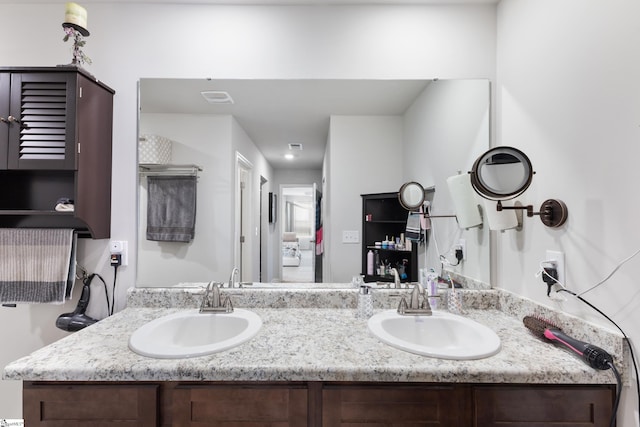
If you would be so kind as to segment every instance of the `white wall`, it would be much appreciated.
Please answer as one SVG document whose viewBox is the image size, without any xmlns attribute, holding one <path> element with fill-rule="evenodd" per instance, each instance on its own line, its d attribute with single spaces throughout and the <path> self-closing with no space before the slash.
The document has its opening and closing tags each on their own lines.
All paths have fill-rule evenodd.
<svg viewBox="0 0 640 427">
<path fill-rule="evenodd" d="M 323 277 L 324 282 L 350 282 L 352 276 L 362 274 L 362 194 L 390 192 L 398 191 L 403 182 L 403 122 L 401 116 L 332 116 L 330 120 L 329 140 L 330 150 L 329 168 L 326 177 L 328 186 L 326 195 L 331 220 L 324 224 L 324 234 L 330 239 L 324 257 L 329 277 Z M 342 231 L 360 231 L 360 244 L 342 243 Z"/>
<path fill-rule="evenodd" d="M 136 156 L 137 82 L 140 77 L 294 78 L 493 78 L 495 74 L 496 19 L 494 6 L 317 6 L 301 7 L 267 6 L 227 6 L 115 3 L 86 3 L 90 32 L 85 51 L 94 63 L 86 68 L 117 91 L 114 100 L 112 239 L 136 241 Z M 52 5 L 26 1 L 0 4 L 0 41 L 0 56 L 3 66 L 50 66 L 71 62 L 70 44 L 62 42 L 63 33 L 60 25 L 64 16 L 64 2 Z M 60 333 L 52 327 L 51 307 L 28 306 L 13 310 L 0 308 L 0 323 L 30 325 L 26 332 L 4 327 L 0 332 L 0 342 L 14 343 L 13 352 L 0 354 L 0 366 L 60 337 Z M 108 263 L 108 243 L 104 241 L 83 241 L 79 248 L 79 260 L 89 271 L 98 272 L 109 282 L 114 278 Z M 19 418 L 22 410 L 12 403 L 19 399 L 20 384 L 4 382 L 0 383 L 0 417 Z M 130 266 L 119 269 L 116 309 L 124 307 L 126 288 L 134 286 L 136 253 L 130 252 Z"/>
<path fill-rule="evenodd" d="M 228 116 L 191 115 L 179 114 L 141 114 L 140 123 L 140 134 L 155 134 L 164 136 L 174 141 L 172 148 L 172 162 L 176 164 L 198 164 L 203 170 L 198 173 L 197 194 L 197 213 L 194 239 L 190 243 L 170 242 L 158 242 L 146 240 L 146 210 L 147 192 L 146 177 L 140 180 L 140 204 L 139 221 L 140 225 L 137 279 L 137 283 L 144 286 L 173 286 L 181 282 L 205 282 L 216 279 L 221 280 L 229 275 L 232 263 L 232 257 L 227 244 L 211 244 L 211 236 L 215 236 L 222 242 L 230 242 L 233 233 L 228 224 L 232 224 L 231 199 L 231 182 L 233 166 L 231 162 L 231 138 L 232 118 Z M 211 146 L 215 146 L 216 150 L 211 150 Z"/>
<path fill-rule="evenodd" d="M 439 80 L 429 84 L 404 115 L 404 152 L 403 181 L 416 181 L 427 187 L 436 186 L 432 201 L 432 215 L 444 215 L 456 213 L 445 178 L 470 170 L 476 158 L 489 148 L 490 84 L 488 80 Z M 421 267 L 433 268 L 439 272 L 441 266 L 439 255 L 446 255 L 451 262 L 457 262 L 450 249 L 461 239 L 466 241 L 465 261 L 456 266 L 450 266 L 446 269 L 490 284 L 489 237 L 488 226 L 461 229 L 454 218 L 433 218 L 425 262 L 423 245 L 420 245 L 419 263 Z"/>
<path fill-rule="evenodd" d="M 322 169 L 276 169 L 274 172 L 274 188 L 279 188 L 279 186 L 283 184 L 302 185 L 310 185 L 315 184 L 320 192 L 322 188 Z"/>
<path fill-rule="evenodd" d="M 241 281 L 258 281 L 260 274 L 260 257 L 261 245 L 266 248 L 272 246 L 278 239 L 276 230 L 268 222 L 268 193 L 276 188 L 273 183 L 273 169 L 251 139 L 234 117 L 232 131 L 232 146 L 233 152 L 238 154 L 251 164 L 251 171 L 249 206 L 245 206 L 250 218 L 250 229 L 245 238 L 245 248 L 250 248 L 252 264 L 250 270 L 243 265 Z M 271 251 L 262 251 L 262 269 L 268 273 L 269 266 L 278 260 L 278 254 Z M 236 218 L 235 233 L 233 237 L 235 241 L 239 241 L 239 224 L 237 220 L 239 215 L 235 214 L 239 208 L 238 197 L 235 204 L 229 204 L 232 208 L 230 218 Z M 227 269 L 228 273 L 222 277 L 227 278 L 232 268 L 240 265 L 232 261 Z M 262 194 L 260 191 L 261 178 L 267 179 L 262 189 Z M 235 180 L 231 188 L 238 188 L 237 178 L 234 174 Z M 233 251 L 233 243 L 229 241 L 231 245 L 226 247 L 229 251 Z M 235 154 L 231 161 L 235 165 L 236 159 Z M 223 208 L 224 204 L 219 203 L 217 209 Z M 261 233 L 263 241 L 259 243 Z M 231 220 L 226 224 L 234 224 Z"/>
<path fill-rule="evenodd" d="M 547 198 L 559 198 L 567 204 L 570 213 L 566 225 L 557 230 L 544 227 L 538 218 L 525 219 L 523 232 L 508 231 L 498 235 L 497 255 L 494 259 L 497 285 L 541 302 L 609 326 L 595 311 L 572 300 L 556 304 L 546 298 L 546 285 L 534 276 L 547 249 L 564 251 L 566 258 L 567 287 L 576 292 L 583 292 L 602 279 L 622 260 L 640 248 L 640 233 L 637 220 L 640 204 L 637 187 L 640 180 L 640 56 L 638 48 L 640 44 L 640 2 L 624 0 L 564 0 L 503 0 L 498 9 L 497 143 L 521 148 L 529 155 L 536 173 L 532 186 L 519 200 L 537 206 Z M 640 353 L 640 291 L 638 285 L 640 274 L 640 255 L 620 269 L 608 282 L 583 296 L 618 323 L 635 344 L 636 353 Z M 636 386 L 624 388 L 623 406 L 617 425 L 625 427 L 638 425 Z"/>
</svg>

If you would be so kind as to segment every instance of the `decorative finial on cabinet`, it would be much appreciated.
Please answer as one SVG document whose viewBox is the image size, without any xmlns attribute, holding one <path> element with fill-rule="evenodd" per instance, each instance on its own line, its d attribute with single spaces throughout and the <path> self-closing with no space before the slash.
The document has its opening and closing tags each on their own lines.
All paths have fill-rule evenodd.
<svg viewBox="0 0 640 427">
<path fill-rule="evenodd" d="M 87 12 L 83 7 L 73 2 L 68 2 L 65 7 L 65 19 L 62 25 L 65 35 L 62 41 L 67 42 L 71 37 L 74 41 L 72 50 L 73 56 L 72 61 L 70 65 L 81 67 L 83 63 L 91 64 L 91 60 L 81 49 L 86 43 L 83 39 L 83 37 L 88 37 L 90 34 L 86 28 L 87 24 Z"/>
</svg>

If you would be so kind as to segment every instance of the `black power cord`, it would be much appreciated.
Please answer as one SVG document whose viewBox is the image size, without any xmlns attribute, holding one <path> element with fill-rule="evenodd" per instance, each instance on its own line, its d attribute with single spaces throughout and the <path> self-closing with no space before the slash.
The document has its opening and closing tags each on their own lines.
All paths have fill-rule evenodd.
<svg viewBox="0 0 640 427">
<path fill-rule="evenodd" d="M 460 261 L 464 258 L 463 250 L 460 248 L 456 248 L 455 251 L 455 256 L 458 262 L 459 265 Z"/>
<path fill-rule="evenodd" d="M 112 306 L 108 307 L 109 312 L 109 316 L 113 315 L 114 311 L 115 301 L 115 296 L 117 277 L 118 268 L 122 263 L 122 255 L 118 253 L 112 253 L 110 259 L 110 265 L 114 267 L 114 279 L 112 289 L 112 296 L 111 305 Z M 105 290 L 106 292 L 106 287 Z"/>
<path fill-rule="evenodd" d="M 109 312 L 109 316 L 113 315 L 114 311 L 115 301 L 115 295 L 116 289 L 117 275 L 119 264 L 118 265 L 114 265 L 114 278 L 112 288 L 112 294 L 110 311 Z"/>
<path fill-rule="evenodd" d="M 618 371 L 615 366 L 612 362 L 607 362 L 608 366 L 610 367 L 614 374 L 617 382 L 617 390 L 615 399 L 614 404 L 612 410 L 612 415 L 610 423 L 610 427 L 614 427 L 616 422 L 616 416 L 618 408 L 621 395 L 622 383 L 621 377 Z"/>
<path fill-rule="evenodd" d="M 629 350 L 636 377 L 636 389 L 638 396 L 639 407 L 638 408 L 640 413 L 640 380 L 638 376 L 638 368 L 633 349 L 633 347 L 629 338 L 616 322 L 599 309 L 579 295 L 563 287 L 556 292 L 566 292 L 572 295 L 593 309 L 614 325 L 620 332 L 623 336 Z M 617 410 L 618 403 L 621 391 L 621 383 L 618 372 L 614 367 L 613 371 L 619 384 L 616 399 L 615 408 L 613 409 Z M 614 410 L 613 416 L 615 417 L 616 412 Z"/>
<path fill-rule="evenodd" d="M 593 309 L 614 325 L 620 332 L 623 336 L 629 350 L 632 361 L 636 379 L 636 388 L 638 400 L 638 411 L 640 414 L 640 379 L 638 375 L 638 367 L 633 350 L 633 346 L 629 338 L 616 322 L 615 322 L 603 312 L 588 301 L 584 299 L 581 295 L 594 289 L 603 284 L 612 277 L 619 268 L 639 254 L 640 254 L 640 249 L 639 249 L 628 257 L 623 260 L 603 279 L 585 291 L 580 294 L 578 294 L 565 288 L 564 284 L 560 282 L 557 278 L 548 273 L 546 268 L 542 268 L 543 279 L 548 286 L 548 291 L 547 295 L 549 296 L 551 285 L 549 282 L 556 283 L 561 287 L 555 292 L 566 292 L 572 295 Z M 619 383 L 620 383 L 619 374 L 614 368 L 614 373 Z M 617 408 L 617 402 L 619 399 L 619 394 L 616 400 L 616 410 Z M 621 389 L 620 384 L 617 390 Z"/>
</svg>

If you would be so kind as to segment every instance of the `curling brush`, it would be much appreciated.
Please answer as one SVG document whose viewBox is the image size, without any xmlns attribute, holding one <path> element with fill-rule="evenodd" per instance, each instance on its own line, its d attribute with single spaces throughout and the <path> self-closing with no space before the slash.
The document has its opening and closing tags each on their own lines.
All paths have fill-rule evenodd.
<svg viewBox="0 0 640 427">
<path fill-rule="evenodd" d="M 547 320 L 532 316 L 524 316 L 523 321 L 524 325 L 535 335 L 542 339 L 561 345 L 581 357 L 585 363 L 595 369 L 606 370 L 611 368 L 613 361 L 612 356 L 600 347 L 580 341 L 567 335 L 557 326 Z"/>
</svg>

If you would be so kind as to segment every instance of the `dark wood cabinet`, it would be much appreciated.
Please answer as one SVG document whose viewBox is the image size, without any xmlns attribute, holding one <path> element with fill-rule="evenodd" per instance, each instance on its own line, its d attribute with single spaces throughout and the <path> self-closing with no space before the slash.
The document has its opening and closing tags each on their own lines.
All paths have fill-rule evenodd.
<svg viewBox="0 0 640 427">
<path fill-rule="evenodd" d="M 5 123 L 8 128 L 8 149 L 6 153 L 8 169 L 51 169 L 74 170 L 76 166 L 75 159 L 77 140 L 76 136 L 77 113 L 83 110 L 76 108 L 80 97 L 79 91 L 86 83 L 84 77 L 76 73 L 67 72 L 45 73 L 14 72 L 10 74 L 10 90 L 8 94 L 9 114 Z M 8 98 L 5 93 L 2 98 Z"/>
<path fill-rule="evenodd" d="M 172 427 L 179 427 L 247 425 L 290 427 L 306 427 L 308 423 L 308 394 L 306 385 L 242 384 L 236 385 L 232 383 L 221 385 L 178 385 L 173 392 Z"/>
<path fill-rule="evenodd" d="M 361 195 L 363 206 L 362 272 L 366 282 L 383 281 L 394 281 L 393 275 L 375 272 L 377 265 L 383 263 L 395 268 L 400 272 L 404 270 L 406 277 L 402 278 L 401 282 L 418 282 L 417 242 L 413 244 L 411 250 L 385 247 L 376 247 L 376 242 L 383 242 L 387 239 L 394 240 L 405 234 L 409 212 L 400 205 L 397 192 L 387 193 L 365 194 Z M 370 250 L 374 255 L 374 275 L 367 274 L 368 254 Z"/>
<path fill-rule="evenodd" d="M 25 426 L 34 427 L 38 426 L 57 427 L 97 427 L 118 426 L 157 427 L 159 418 L 158 392 L 159 386 L 152 384 L 135 385 L 127 384 L 112 385 L 104 384 L 95 385 L 89 384 L 72 384 L 66 385 L 62 383 L 42 384 L 25 383 L 23 390 L 23 415 Z"/>
<path fill-rule="evenodd" d="M 108 238 L 110 234 L 113 99 L 114 91 L 84 71 L 75 67 L 40 67 L 36 68 L 0 68 L 0 183 L 4 191 L 0 206 L 0 227 L 20 227 L 75 228 L 82 237 Z M 60 197 L 74 200 L 75 212 L 57 212 L 54 207 Z"/>
<path fill-rule="evenodd" d="M 551 386 L 539 385 L 515 386 L 505 385 L 501 386 L 474 387 L 473 401 L 475 417 L 474 426 L 493 427 L 541 427 L 546 426 L 581 427 L 609 426 L 613 407 L 613 386 L 582 386 L 560 385 Z"/>
<path fill-rule="evenodd" d="M 451 385 L 387 385 L 366 384 L 368 385 L 352 385 L 326 386 L 322 392 L 322 427 L 373 426 L 401 426 L 464 427 L 469 426 L 469 416 L 465 406 L 467 402 L 464 388 Z"/>
<path fill-rule="evenodd" d="M 25 382 L 23 389 L 23 415 L 26 426 L 114 426 L 161 427 L 250 426 L 313 427 L 381 426 L 504 427 L 542 427 L 553 426 L 592 427 L 609 425 L 615 396 L 615 385 L 491 384 L 337 382 L 124 382 L 64 382 Z"/>
</svg>

